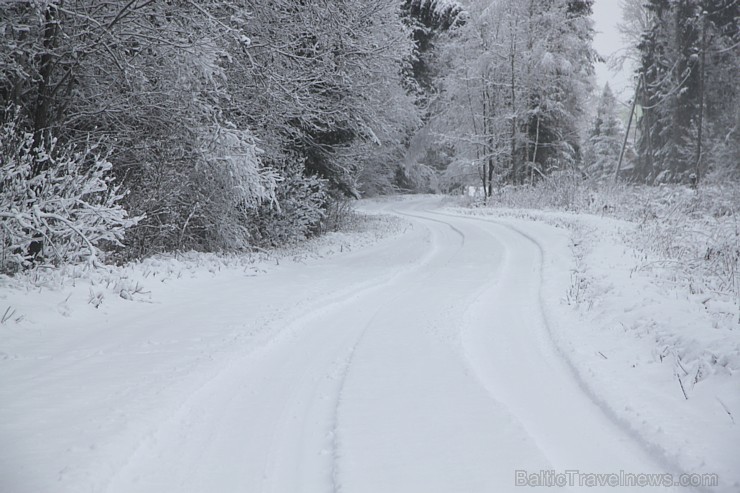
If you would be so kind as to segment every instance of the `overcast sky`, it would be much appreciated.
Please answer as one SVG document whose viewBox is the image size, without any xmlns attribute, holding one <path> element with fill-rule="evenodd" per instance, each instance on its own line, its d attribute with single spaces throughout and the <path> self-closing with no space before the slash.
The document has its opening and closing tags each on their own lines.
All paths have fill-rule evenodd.
<svg viewBox="0 0 740 493">
<path fill-rule="evenodd" d="M 605 58 L 622 48 L 623 44 L 617 25 L 621 20 L 621 9 L 618 0 L 595 0 L 593 16 L 595 24 L 596 35 L 594 39 L 594 45 L 598 53 Z M 628 70 L 621 73 L 612 72 L 605 64 L 599 63 L 596 67 L 597 83 L 601 87 L 608 81 L 611 87 L 620 100 L 625 101 L 632 97 L 630 89 L 630 75 Z"/>
</svg>

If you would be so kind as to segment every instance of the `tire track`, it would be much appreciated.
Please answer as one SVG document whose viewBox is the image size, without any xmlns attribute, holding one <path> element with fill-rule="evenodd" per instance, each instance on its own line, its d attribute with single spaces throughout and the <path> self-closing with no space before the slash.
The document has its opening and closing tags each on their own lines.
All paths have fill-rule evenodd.
<svg viewBox="0 0 740 493">
<path fill-rule="evenodd" d="M 431 214 L 470 221 L 479 222 L 503 228 L 522 238 L 535 248 L 536 254 L 535 262 L 537 275 L 537 312 L 538 318 L 548 337 L 548 344 L 565 369 L 568 377 L 575 383 L 580 391 L 599 411 L 613 425 L 625 435 L 645 453 L 663 471 L 669 472 L 676 477 L 684 473 L 676 463 L 668 458 L 662 450 L 647 442 L 626 422 L 618 417 L 611 407 L 595 393 L 584 378 L 578 371 L 568 356 L 557 343 L 550 315 L 547 310 L 547 303 L 544 296 L 545 270 L 544 266 L 548 257 L 547 250 L 541 241 L 535 236 L 514 225 L 502 221 L 434 211 L 430 211 Z M 702 489 L 697 490 L 686 489 L 682 491 L 710 491 Z M 494 232 L 487 231 L 492 237 L 496 236 Z"/>
</svg>

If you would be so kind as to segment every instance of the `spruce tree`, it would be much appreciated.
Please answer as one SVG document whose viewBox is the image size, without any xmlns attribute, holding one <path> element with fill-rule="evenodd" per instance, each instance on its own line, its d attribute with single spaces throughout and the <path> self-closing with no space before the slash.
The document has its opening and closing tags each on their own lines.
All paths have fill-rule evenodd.
<svg viewBox="0 0 740 493">
<path fill-rule="evenodd" d="M 591 177 L 597 179 L 604 179 L 612 174 L 619 158 L 624 132 L 622 123 L 617 113 L 617 101 L 608 83 L 606 83 L 598 102 L 597 111 L 587 140 L 584 147 L 584 163 L 587 174 Z"/>
<path fill-rule="evenodd" d="M 739 6 L 737 1 L 725 0 L 650 0 L 646 5 L 652 15 L 652 24 L 638 47 L 641 54 L 640 75 L 642 82 L 638 99 L 643 114 L 637 125 L 641 135 L 638 142 L 638 177 L 650 183 L 661 182 L 696 183 L 711 169 L 737 168 L 737 158 L 739 153 L 737 136 L 733 134 L 738 120 L 736 69 L 738 61 L 737 44 L 740 40 L 737 23 Z"/>
</svg>

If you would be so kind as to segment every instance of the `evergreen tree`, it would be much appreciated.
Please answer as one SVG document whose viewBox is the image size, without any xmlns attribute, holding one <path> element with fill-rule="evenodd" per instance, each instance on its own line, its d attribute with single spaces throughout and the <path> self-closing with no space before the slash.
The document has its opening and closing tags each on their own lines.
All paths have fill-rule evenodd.
<svg viewBox="0 0 740 493">
<path fill-rule="evenodd" d="M 578 121 L 583 115 L 582 105 L 587 94 L 591 93 L 591 78 L 596 55 L 592 46 L 593 39 L 592 12 L 593 0 L 550 0 L 531 7 L 533 27 L 528 34 L 537 38 L 529 42 L 535 49 L 539 49 L 541 58 L 536 69 L 544 69 L 548 75 L 540 83 L 531 85 L 526 125 L 527 145 L 523 156 L 529 165 L 529 178 L 557 169 L 563 169 L 574 166 L 580 161 L 581 155 L 578 127 Z"/>
<path fill-rule="evenodd" d="M 584 162 L 586 173 L 591 177 L 597 179 L 603 179 L 613 174 L 619 157 L 624 136 L 623 125 L 617 114 L 617 101 L 608 83 L 606 83 L 598 102 L 596 115 L 584 146 Z"/>
<path fill-rule="evenodd" d="M 731 179 L 740 180 L 740 84 L 738 84 L 738 68 L 740 64 L 740 25 L 740 2 L 733 0 L 705 0 L 703 7 L 703 16 L 701 24 L 700 57 L 702 97 L 703 102 L 702 141 L 701 155 L 698 160 L 698 174 L 700 178 L 712 173 L 719 180 Z"/>
<path fill-rule="evenodd" d="M 728 165 L 723 161 L 737 162 L 738 146 L 726 143 L 739 140 L 726 133 L 727 128 L 734 129 L 737 125 L 737 84 L 736 80 L 738 31 L 738 2 L 725 0 L 651 0 L 645 5 L 651 14 L 652 24 L 638 47 L 642 56 L 639 72 L 642 79 L 641 90 L 638 98 L 642 111 L 642 116 L 638 123 L 640 138 L 638 142 L 638 177 L 648 182 L 696 182 L 710 169 L 724 168 Z"/>
<path fill-rule="evenodd" d="M 402 17 L 405 23 L 412 28 L 415 46 L 413 56 L 407 68 L 407 75 L 411 80 L 409 89 L 417 96 L 418 105 L 426 107 L 437 90 L 436 83 L 437 75 L 434 62 L 435 47 L 441 35 L 453 27 L 463 25 L 467 14 L 462 5 L 455 1 L 425 0 L 404 0 L 402 6 Z"/>
</svg>

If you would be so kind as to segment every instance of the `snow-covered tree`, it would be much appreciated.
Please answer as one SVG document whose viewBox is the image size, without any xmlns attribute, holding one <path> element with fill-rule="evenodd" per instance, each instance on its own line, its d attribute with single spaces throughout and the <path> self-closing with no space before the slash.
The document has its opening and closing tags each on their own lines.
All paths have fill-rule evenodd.
<svg viewBox="0 0 740 493">
<path fill-rule="evenodd" d="M 624 129 L 617 112 L 618 104 L 607 82 L 598 101 L 596 113 L 586 141 L 584 145 L 584 153 L 583 162 L 586 173 L 591 177 L 597 179 L 603 179 L 613 175 L 619 159 L 624 136 Z"/>
<path fill-rule="evenodd" d="M 613 55 L 609 61 L 610 65 L 616 69 L 624 71 L 626 63 L 630 69 L 640 62 L 641 55 L 638 47 L 642 41 L 644 35 L 651 27 L 653 20 L 653 13 L 647 6 L 645 0 L 619 0 L 619 4 L 622 12 L 622 19 L 617 25 L 625 47 Z"/>
<path fill-rule="evenodd" d="M 49 148 L 53 139 L 76 148 L 88 141 L 96 142 L 112 164 L 112 172 L 130 192 L 121 200 L 132 214 L 145 216 L 127 235 L 127 255 L 136 256 L 172 249 L 235 250 L 261 240 L 255 234 L 269 218 L 295 213 L 296 236 L 320 229 L 322 209 L 307 213 L 299 207 L 281 207 L 278 200 L 305 200 L 308 207 L 330 208 L 331 194 L 324 200 L 313 200 L 316 184 L 356 196 L 360 168 L 369 177 L 379 161 L 399 150 L 419 123 L 419 113 L 404 83 L 404 71 L 412 57 L 411 29 L 401 20 L 401 5 L 394 0 L 369 3 L 353 0 L 326 3 L 262 0 L 208 0 L 188 2 L 46 0 L 37 2 L 2 2 L 0 6 L 0 108 L 11 103 L 22 110 L 23 131 L 33 135 L 34 148 Z M 39 162 L 31 171 L 40 174 L 46 165 Z M 304 222 L 309 217 L 317 223 L 306 229 Z"/>
<path fill-rule="evenodd" d="M 726 170 L 733 174 L 737 168 L 738 147 L 736 138 L 738 121 L 736 72 L 738 61 L 737 45 L 740 39 L 737 22 L 740 17 L 740 6 L 736 0 L 651 0 L 645 5 L 651 13 L 652 23 L 638 47 L 641 54 L 639 73 L 642 82 L 639 100 L 642 110 L 642 117 L 638 123 L 640 138 L 638 142 L 639 162 L 639 176 L 649 182 L 697 182 L 710 170 Z"/>
<path fill-rule="evenodd" d="M 5 101 L 19 106 L 38 147 L 49 147 L 52 135 L 67 144 L 78 146 L 89 140 L 100 143 L 120 180 L 132 192 L 123 199 L 127 210 L 146 217 L 127 236 L 128 255 L 136 256 L 176 248 L 223 249 L 247 244 L 241 210 L 271 198 L 274 181 L 268 171 L 261 170 L 254 136 L 248 128 L 235 126 L 223 111 L 223 101 L 229 100 L 223 66 L 229 59 L 228 48 L 243 34 L 225 24 L 222 18 L 234 13 L 236 8 L 229 2 L 213 0 L 195 3 L 129 1 L 93 2 L 52 0 L 43 2 L 20 2 L 0 5 L 4 52 L 0 94 Z"/>
<path fill-rule="evenodd" d="M 536 2 L 530 7 L 527 37 L 527 45 L 532 47 L 535 55 L 533 67 L 528 69 L 528 79 L 533 80 L 526 85 L 530 88 L 527 106 L 526 125 L 527 144 L 524 155 L 530 177 L 556 170 L 568 169 L 578 165 L 580 158 L 579 120 L 584 116 L 583 106 L 592 88 L 591 83 L 596 55 L 592 47 L 593 27 L 591 17 L 593 0 L 552 0 L 548 2 Z"/>
<path fill-rule="evenodd" d="M 492 2 L 472 2 L 469 6 L 469 16 L 464 26 L 452 31 L 445 48 L 445 72 L 442 111 L 437 121 L 437 132 L 455 147 L 461 161 L 471 163 L 490 196 L 495 181 L 518 183 L 543 177 L 552 170 L 575 165 L 580 157 L 580 144 L 577 124 L 583 113 L 582 108 L 585 98 L 589 92 L 595 54 L 591 46 L 592 29 L 590 19 L 591 1 L 552 0 L 547 2 L 499 0 Z"/>
<path fill-rule="evenodd" d="M 327 4 L 310 2 L 298 4 L 288 0 L 276 1 L 252 2 L 251 8 L 235 21 L 250 37 L 250 44 L 229 71 L 236 106 L 230 109 L 231 115 L 247 123 L 261 138 L 268 158 L 280 161 L 284 152 L 301 155 L 305 160 L 306 172 L 326 179 L 335 187 L 350 195 L 356 195 L 355 161 L 348 149 L 366 142 L 388 144 L 402 140 L 397 136 L 408 131 L 407 127 L 416 125 L 416 114 L 411 96 L 406 95 L 401 74 L 403 65 L 410 58 L 413 48 L 410 30 L 401 23 L 399 4 L 394 1 L 367 2 L 345 1 Z"/>
<path fill-rule="evenodd" d="M 403 0 L 402 15 L 404 22 L 412 28 L 415 45 L 413 56 L 410 65 L 407 69 L 411 80 L 409 84 L 411 91 L 417 96 L 417 104 L 427 109 L 431 100 L 437 92 L 437 80 L 439 76 L 435 67 L 436 48 L 441 36 L 451 28 L 460 27 L 466 22 L 467 12 L 461 4 L 455 0 Z"/>
</svg>

